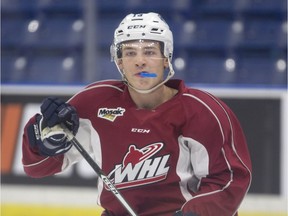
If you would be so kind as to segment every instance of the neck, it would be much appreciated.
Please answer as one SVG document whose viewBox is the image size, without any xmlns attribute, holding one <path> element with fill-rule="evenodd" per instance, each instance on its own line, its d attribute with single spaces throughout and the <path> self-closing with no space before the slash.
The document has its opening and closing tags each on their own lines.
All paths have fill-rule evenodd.
<svg viewBox="0 0 288 216">
<path fill-rule="evenodd" d="M 143 94 L 136 91 L 131 88 L 129 88 L 129 92 L 133 101 L 139 109 L 149 109 L 151 110 L 156 108 L 156 107 L 169 100 L 176 95 L 178 91 L 175 89 L 163 85 L 160 87 L 152 92 L 147 94 Z"/>
</svg>

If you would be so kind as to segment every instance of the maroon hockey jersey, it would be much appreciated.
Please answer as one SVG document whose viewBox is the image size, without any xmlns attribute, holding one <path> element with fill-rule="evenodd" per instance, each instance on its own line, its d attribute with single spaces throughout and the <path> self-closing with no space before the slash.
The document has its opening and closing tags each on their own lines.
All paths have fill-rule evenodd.
<svg viewBox="0 0 288 216">
<path fill-rule="evenodd" d="M 152 110 L 138 109 L 130 97 L 127 86 L 121 81 L 103 81 L 92 84 L 71 98 L 68 102 L 76 108 L 80 118 L 80 127 L 76 137 L 87 151 L 92 155 L 96 162 L 120 191 L 125 199 L 139 215 L 172 215 L 181 208 L 183 212 L 193 212 L 203 216 L 228 216 L 237 215 L 237 210 L 248 190 L 251 182 L 251 162 L 244 135 L 237 119 L 230 109 L 220 100 L 208 93 L 195 89 L 185 87 L 183 81 L 171 80 L 165 84 L 178 90 L 178 94 L 171 99 Z M 51 157 L 44 157 L 38 154 L 35 149 L 31 149 L 27 136 L 27 127 L 35 122 L 35 116 L 26 125 L 23 137 L 23 164 L 25 172 L 32 177 L 42 177 L 59 173 L 83 158 L 73 146 L 65 155 Z M 129 214 L 104 184 L 98 180 L 98 204 L 115 215 L 122 216 Z"/>
</svg>

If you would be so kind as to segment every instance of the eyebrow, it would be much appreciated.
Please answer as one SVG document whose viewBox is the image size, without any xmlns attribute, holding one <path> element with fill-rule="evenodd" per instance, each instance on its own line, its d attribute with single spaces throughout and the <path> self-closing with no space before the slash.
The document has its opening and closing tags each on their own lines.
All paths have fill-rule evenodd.
<svg viewBox="0 0 288 216">
<path fill-rule="evenodd" d="M 134 50 L 137 49 L 133 46 L 123 46 L 123 50 Z M 158 47 L 154 47 L 146 46 L 142 48 L 144 49 L 148 50 L 146 49 L 152 49 L 150 50 L 155 49 L 156 49 L 157 51 Z"/>
<path fill-rule="evenodd" d="M 135 49 L 135 48 L 131 46 L 127 47 L 128 46 L 123 46 L 122 49 L 125 50 L 130 50 Z"/>
</svg>

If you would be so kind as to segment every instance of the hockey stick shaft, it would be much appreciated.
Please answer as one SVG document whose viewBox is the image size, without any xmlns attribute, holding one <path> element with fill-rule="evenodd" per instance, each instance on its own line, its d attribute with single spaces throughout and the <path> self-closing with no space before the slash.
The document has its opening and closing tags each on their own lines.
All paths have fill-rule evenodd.
<svg viewBox="0 0 288 216">
<path fill-rule="evenodd" d="M 62 126 L 69 139 L 72 143 L 74 146 L 84 158 L 93 169 L 96 173 L 101 179 L 104 183 L 111 191 L 116 197 L 127 211 L 128 211 L 131 216 L 137 216 L 137 215 L 124 198 L 118 190 L 97 164 L 83 147 L 80 143 L 70 131 L 64 126 Z"/>
</svg>

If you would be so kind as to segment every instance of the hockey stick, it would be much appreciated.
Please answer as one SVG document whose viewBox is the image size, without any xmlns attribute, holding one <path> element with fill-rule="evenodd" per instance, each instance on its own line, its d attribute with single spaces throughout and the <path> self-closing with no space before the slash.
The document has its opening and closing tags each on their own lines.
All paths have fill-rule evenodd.
<svg viewBox="0 0 288 216">
<path fill-rule="evenodd" d="M 98 165 L 92 158 L 79 142 L 71 132 L 63 125 L 62 126 L 63 129 L 67 135 L 69 140 L 71 140 L 71 141 L 74 146 L 89 164 L 94 170 L 104 183 L 113 193 L 123 206 L 128 211 L 131 216 L 137 216 L 137 215 L 127 202 L 114 185 L 104 173 Z"/>
</svg>

